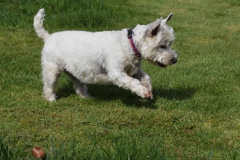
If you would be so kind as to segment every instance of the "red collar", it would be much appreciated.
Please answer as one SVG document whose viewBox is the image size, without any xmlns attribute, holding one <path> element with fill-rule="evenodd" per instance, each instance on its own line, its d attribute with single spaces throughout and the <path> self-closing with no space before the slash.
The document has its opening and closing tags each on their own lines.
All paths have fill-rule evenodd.
<svg viewBox="0 0 240 160">
<path fill-rule="evenodd" d="M 141 55 L 139 51 L 137 49 L 134 43 L 132 38 L 133 30 L 132 29 L 128 29 L 128 35 L 127 35 L 130 42 L 131 48 L 132 46 L 133 51 L 135 54 L 135 56 L 140 57 L 141 57 Z"/>
</svg>

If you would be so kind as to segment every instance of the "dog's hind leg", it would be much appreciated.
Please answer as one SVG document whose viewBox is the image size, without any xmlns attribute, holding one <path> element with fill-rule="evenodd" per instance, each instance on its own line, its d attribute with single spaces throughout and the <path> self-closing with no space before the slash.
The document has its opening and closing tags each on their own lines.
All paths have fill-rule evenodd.
<svg viewBox="0 0 240 160">
<path fill-rule="evenodd" d="M 87 92 L 87 84 L 81 82 L 76 78 L 68 72 L 66 71 L 64 72 L 72 79 L 73 83 L 73 87 L 76 93 L 82 98 L 86 98 L 90 97 Z"/>
<path fill-rule="evenodd" d="M 43 90 L 43 95 L 47 100 L 51 102 L 56 100 L 56 96 L 54 92 L 56 84 L 57 84 L 58 77 L 60 76 L 60 71 L 57 65 L 52 63 L 47 62 L 42 62 L 42 71 L 43 85 L 44 83 Z"/>
<path fill-rule="evenodd" d="M 73 83 L 73 88 L 74 88 L 76 93 L 82 98 L 89 98 L 90 97 L 87 92 L 87 84 L 82 83 L 78 80 L 77 79 L 73 81 L 74 85 Z"/>
</svg>

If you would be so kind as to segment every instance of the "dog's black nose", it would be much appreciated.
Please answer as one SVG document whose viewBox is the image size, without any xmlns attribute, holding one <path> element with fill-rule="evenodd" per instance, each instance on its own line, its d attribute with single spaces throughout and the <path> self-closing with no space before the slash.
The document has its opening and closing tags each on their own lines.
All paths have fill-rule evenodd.
<svg viewBox="0 0 240 160">
<path fill-rule="evenodd" d="M 172 64 L 175 64 L 177 62 L 177 58 L 172 58 L 171 60 Z"/>
</svg>

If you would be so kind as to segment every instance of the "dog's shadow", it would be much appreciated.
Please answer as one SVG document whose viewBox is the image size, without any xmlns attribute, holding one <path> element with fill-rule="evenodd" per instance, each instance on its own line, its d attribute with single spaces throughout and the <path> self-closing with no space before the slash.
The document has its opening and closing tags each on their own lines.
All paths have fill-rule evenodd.
<svg viewBox="0 0 240 160">
<path fill-rule="evenodd" d="M 181 101 L 192 98 L 196 91 L 196 89 L 194 88 L 176 88 L 166 89 L 163 88 L 159 89 L 155 89 L 154 92 L 158 97 L 163 98 L 169 100 L 176 100 Z"/>
<path fill-rule="evenodd" d="M 99 101 L 103 101 L 108 102 L 115 100 L 121 100 L 123 104 L 129 106 L 129 107 L 144 108 L 157 109 L 158 107 L 156 103 L 157 99 L 161 98 L 169 100 L 175 100 L 182 101 L 188 99 L 189 99 L 193 96 L 196 91 L 196 89 L 192 88 L 178 88 L 166 89 L 154 88 L 153 91 L 154 98 L 152 99 L 143 99 L 134 94 L 127 90 L 122 89 L 116 86 L 110 85 L 88 85 L 88 90 L 91 96 L 95 99 Z M 75 94 L 75 93 L 71 86 L 67 85 L 69 86 L 64 86 L 58 89 L 57 91 L 58 99 L 69 97 L 70 95 Z"/>
<path fill-rule="evenodd" d="M 196 91 L 196 89 L 190 88 L 183 88 L 167 89 L 163 89 L 157 88 L 159 89 L 154 88 L 156 89 L 153 89 L 153 93 L 154 99 L 143 99 L 131 93 L 133 98 L 129 100 L 128 98 L 124 97 L 123 96 L 122 102 L 127 105 L 130 106 L 140 108 L 144 107 L 145 108 L 157 109 L 159 107 L 156 103 L 159 98 L 161 98 L 169 100 L 176 100 L 181 101 L 192 98 L 194 94 Z"/>
</svg>

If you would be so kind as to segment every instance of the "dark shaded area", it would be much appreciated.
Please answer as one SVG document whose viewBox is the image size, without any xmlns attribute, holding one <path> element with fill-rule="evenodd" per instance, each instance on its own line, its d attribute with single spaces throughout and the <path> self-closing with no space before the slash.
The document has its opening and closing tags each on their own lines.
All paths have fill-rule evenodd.
<svg viewBox="0 0 240 160">
<path fill-rule="evenodd" d="M 162 88 L 164 89 L 155 89 L 154 91 L 157 96 L 165 99 L 172 100 L 184 100 L 192 98 L 192 97 L 196 91 L 196 89 L 192 88 L 176 88 L 166 89 Z"/>
<path fill-rule="evenodd" d="M 142 107 L 147 108 L 156 109 L 159 107 L 155 104 L 158 98 L 163 98 L 169 100 L 184 100 L 189 99 L 193 96 L 196 91 L 196 89 L 192 88 L 173 88 L 169 89 L 153 88 L 153 93 L 154 99 L 143 99 L 140 97 L 130 92 L 132 91 L 122 89 L 117 86 L 109 85 L 88 85 L 88 91 L 91 96 L 95 99 L 101 101 L 110 101 L 120 99 L 122 102 L 124 104 L 131 107 L 142 108 Z M 74 90 L 70 84 L 62 87 L 57 90 L 57 95 L 59 99 L 61 98 L 65 98 L 71 95 L 72 94 L 76 94 Z"/>
</svg>

